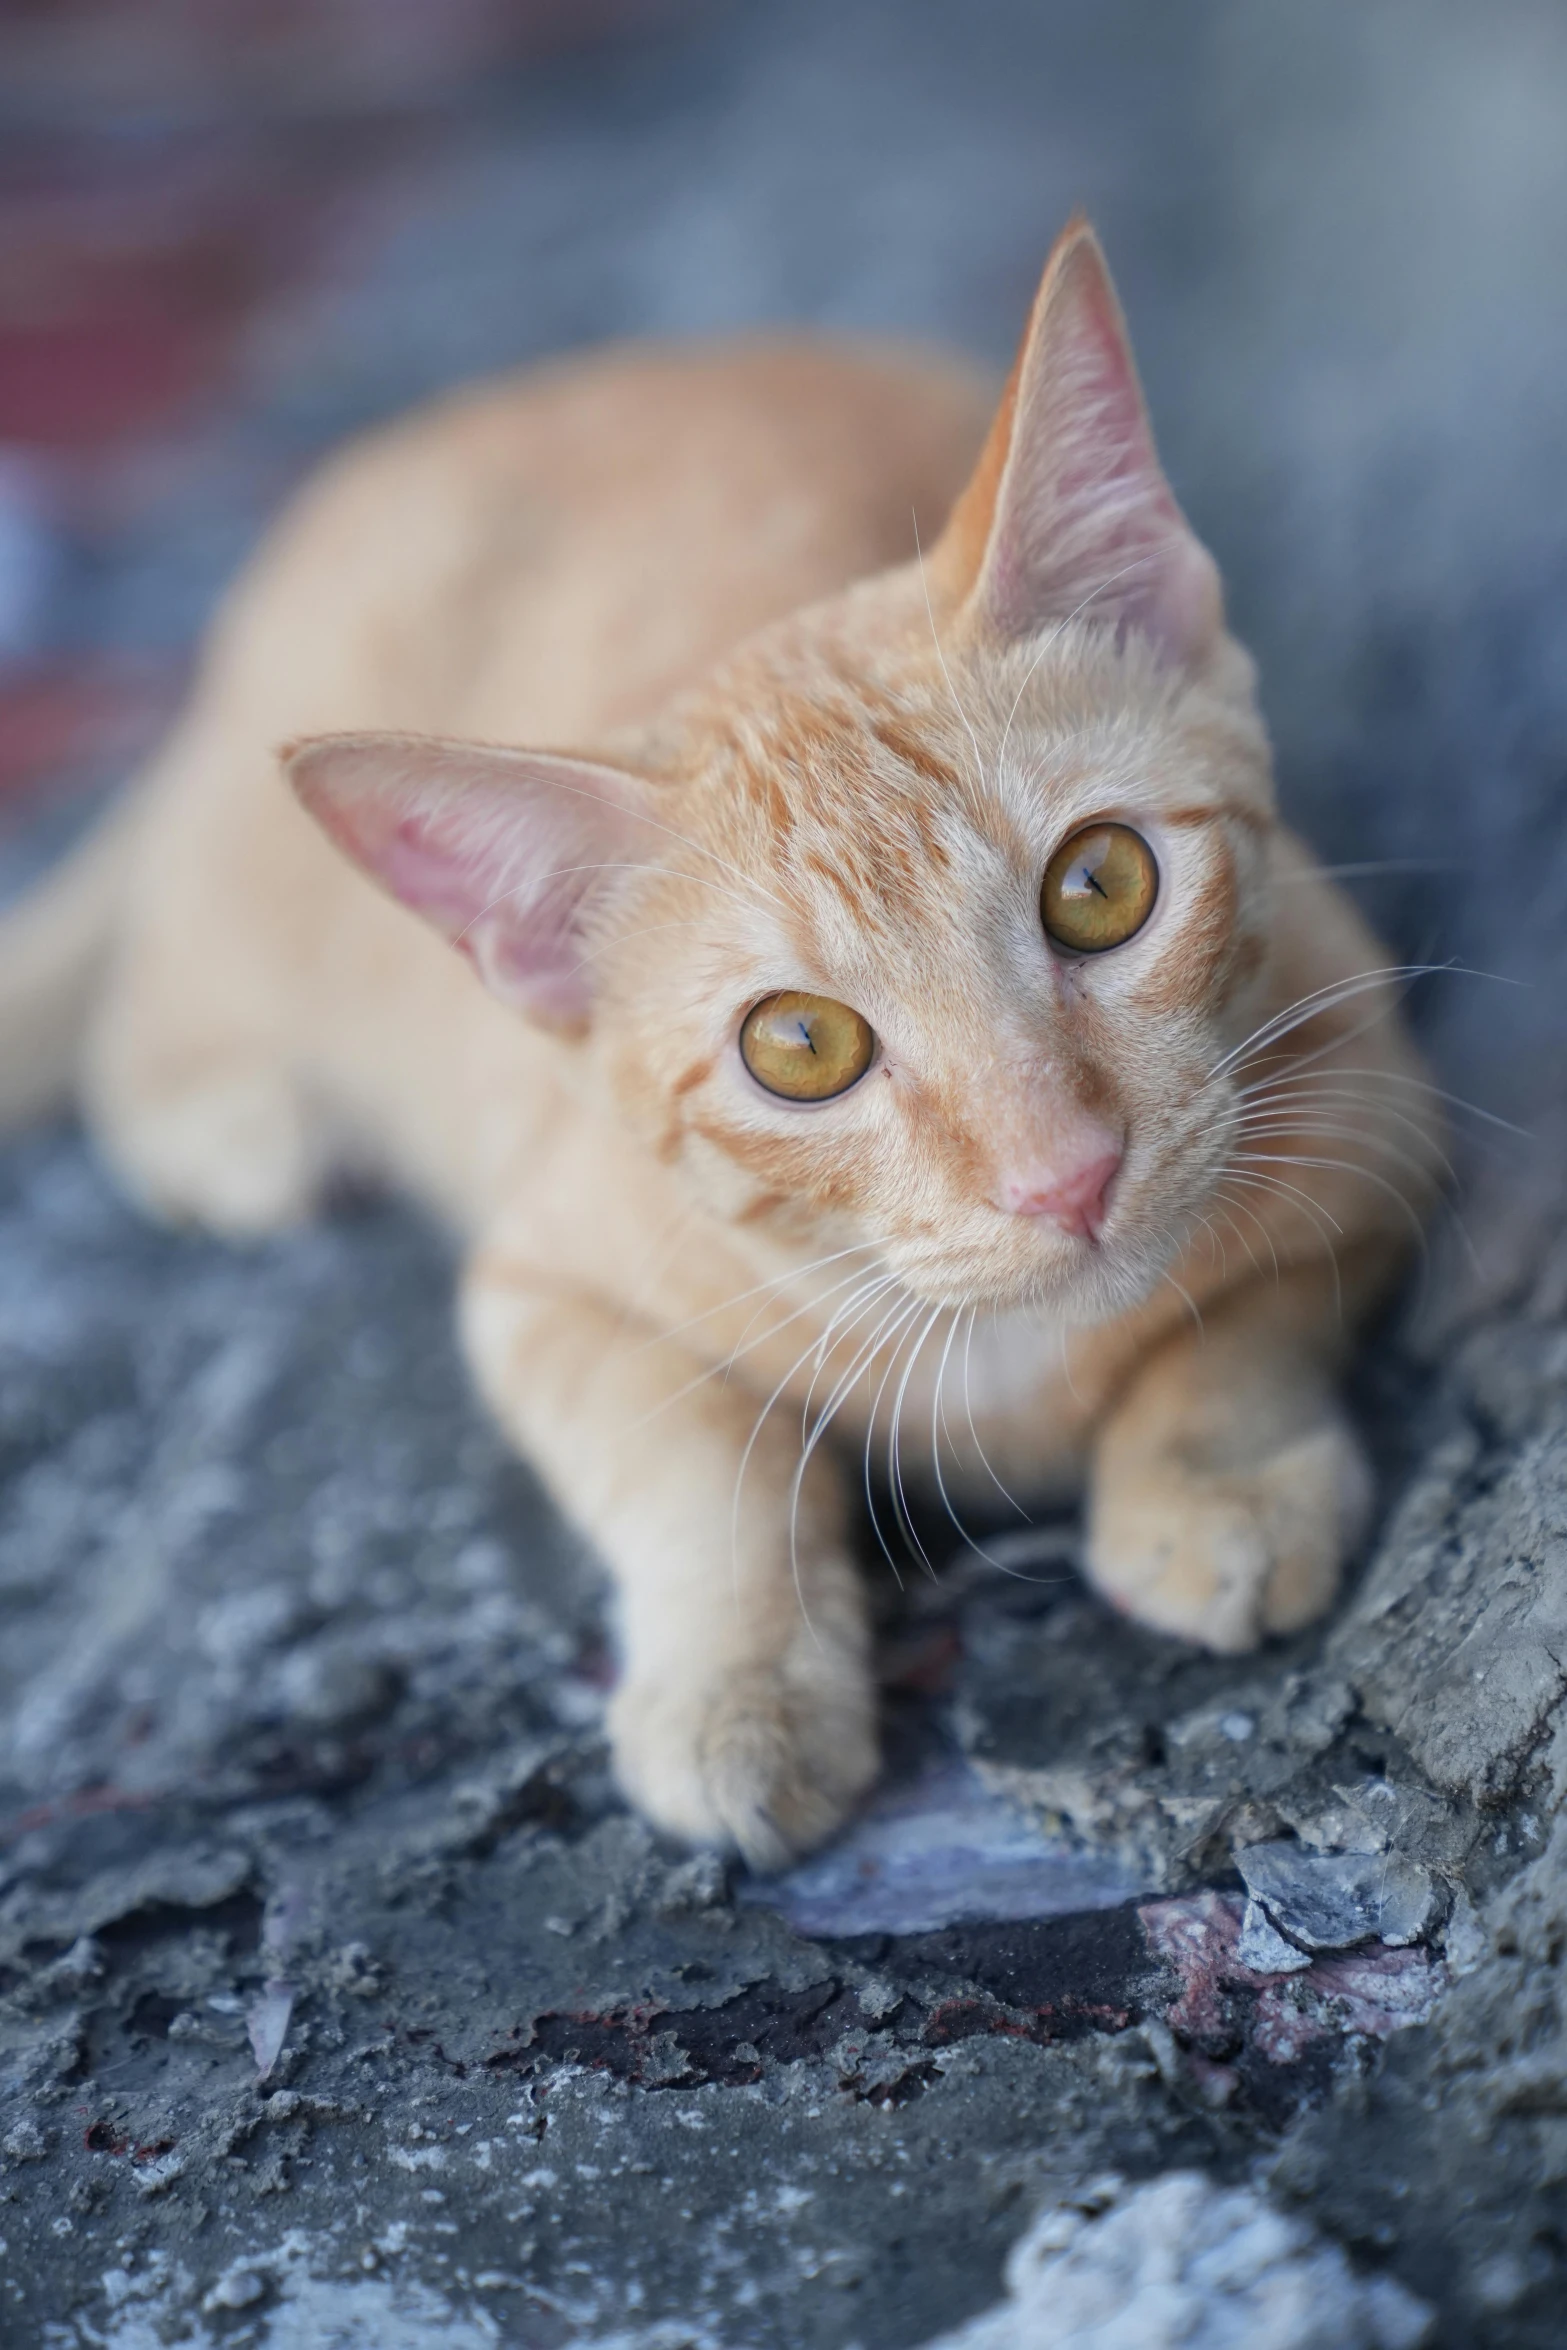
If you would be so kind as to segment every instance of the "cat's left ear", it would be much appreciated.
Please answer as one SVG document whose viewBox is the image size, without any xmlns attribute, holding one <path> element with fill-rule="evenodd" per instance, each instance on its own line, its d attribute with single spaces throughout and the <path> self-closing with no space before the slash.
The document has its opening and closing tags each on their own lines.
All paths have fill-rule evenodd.
<svg viewBox="0 0 1567 2350">
<path fill-rule="evenodd" d="M 1139 630 L 1172 662 L 1199 663 L 1223 629 L 1222 595 L 1217 568 L 1183 517 L 1160 467 L 1120 308 L 1098 241 L 1080 217 L 1065 229 L 1051 252 L 1019 353 L 979 463 L 932 556 L 932 570 L 978 625 L 1015 640 L 1077 615 Z"/>
<path fill-rule="evenodd" d="M 420 915 L 464 955 L 493 994 L 548 1028 L 579 1032 L 591 1011 L 592 943 L 603 921 L 635 870 L 656 856 L 669 831 L 654 812 L 657 786 L 625 770 L 563 756 L 409 735 L 370 733 L 313 737 L 283 748 L 284 771 L 302 803 L 340 849 L 385 890 Z"/>
</svg>

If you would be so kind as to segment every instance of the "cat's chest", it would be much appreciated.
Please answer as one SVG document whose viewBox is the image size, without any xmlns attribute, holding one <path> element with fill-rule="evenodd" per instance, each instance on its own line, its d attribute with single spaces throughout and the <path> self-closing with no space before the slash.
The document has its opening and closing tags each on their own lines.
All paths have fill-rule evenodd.
<svg viewBox="0 0 1567 2350">
<path fill-rule="evenodd" d="M 1074 1365 L 1073 1334 L 1067 1326 L 1033 1313 L 994 1314 L 921 1310 L 899 1342 L 884 1349 L 837 1404 L 837 1439 L 865 1456 L 873 1473 L 933 1475 L 933 1463 L 953 1491 L 969 1491 L 999 1477 L 1022 1492 L 1037 1493 L 1073 1482 L 1098 1398 Z"/>
<path fill-rule="evenodd" d="M 1039 1403 L 1060 1390 L 1070 1395 L 1069 1351 L 1071 1334 L 1067 1326 L 1036 1313 L 978 1316 L 956 1342 L 942 1381 L 944 1395 L 957 1382 L 964 1402 L 980 1421 L 1006 1416 L 1019 1407 Z"/>
</svg>

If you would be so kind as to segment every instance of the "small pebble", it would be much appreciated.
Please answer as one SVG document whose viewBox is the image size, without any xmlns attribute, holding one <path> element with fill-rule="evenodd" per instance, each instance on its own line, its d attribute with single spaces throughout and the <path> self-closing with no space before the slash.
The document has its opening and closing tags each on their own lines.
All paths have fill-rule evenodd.
<svg viewBox="0 0 1567 2350">
<path fill-rule="evenodd" d="M 264 2280 L 252 2269 L 239 2264 L 225 2272 L 204 2298 L 203 2309 L 209 2313 L 225 2310 L 237 2310 L 252 2306 L 263 2297 L 267 2289 Z"/>
<path fill-rule="evenodd" d="M 1429 1870 L 1399 1854 L 1318 1853 L 1279 1838 L 1236 1850 L 1235 1861 L 1249 1893 L 1287 1938 L 1312 1951 L 1346 1949 L 1376 1938 L 1392 1946 L 1412 1943 L 1428 1930 L 1437 1912 L 1437 1891 Z"/>
<path fill-rule="evenodd" d="M 1290 1942 L 1278 1932 L 1259 1902 L 1248 1897 L 1235 1954 L 1244 1966 L 1261 1975 L 1300 1971 L 1312 1965 L 1311 1955 Z"/>
<path fill-rule="evenodd" d="M 857 2001 L 862 2013 L 873 2022 L 879 2022 L 892 2015 L 902 2003 L 903 1995 L 895 1986 L 883 1978 L 872 1977 L 858 1990 Z"/>
<path fill-rule="evenodd" d="M 386 1971 L 363 1941 L 353 1941 L 340 1946 L 332 1955 L 327 1968 L 328 1980 L 333 1987 L 355 1997 L 368 1999 L 379 1995 L 384 1988 Z"/>
<path fill-rule="evenodd" d="M 724 1862 L 716 1852 L 703 1852 L 670 1869 L 667 1874 L 657 1904 L 660 1914 L 700 1913 L 723 1905 L 728 1895 L 728 1878 Z"/>
<path fill-rule="evenodd" d="M 284 1659 L 278 1675 L 282 1699 L 290 1715 L 319 1729 L 334 1729 L 366 1721 L 386 1711 L 397 1695 L 397 1677 L 381 1659 L 359 1656 L 343 1645 L 297 1649 Z"/>
</svg>

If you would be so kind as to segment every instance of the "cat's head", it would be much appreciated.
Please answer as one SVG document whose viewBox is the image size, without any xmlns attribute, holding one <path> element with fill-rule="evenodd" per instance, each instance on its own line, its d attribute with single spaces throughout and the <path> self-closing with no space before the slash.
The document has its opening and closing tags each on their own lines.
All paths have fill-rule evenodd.
<svg viewBox="0 0 1567 2350">
<path fill-rule="evenodd" d="M 1225 633 L 1217 571 L 1176 506 L 1157 461 L 1115 297 L 1092 232 L 1075 222 L 1053 251 L 1015 368 L 973 478 L 930 554 L 764 632 L 664 717 L 625 766 L 383 735 L 322 738 L 290 754 L 300 796 L 349 854 L 462 948 L 497 995 L 573 1040 L 644 1135 L 720 1213 L 834 1241 L 871 1241 L 910 1288 L 933 1301 L 1036 1301 L 1073 1320 L 1101 1319 L 1139 1301 L 1196 1230 L 1231 1139 L 1232 1095 L 1218 1064 L 1251 1024 L 1266 961 L 1272 784 L 1247 658 Z"/>
</svg>

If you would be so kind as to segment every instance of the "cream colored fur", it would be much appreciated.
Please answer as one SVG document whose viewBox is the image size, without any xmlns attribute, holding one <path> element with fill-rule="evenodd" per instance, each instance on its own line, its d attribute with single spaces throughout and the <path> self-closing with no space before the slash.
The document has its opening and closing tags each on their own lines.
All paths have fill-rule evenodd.
<svg viewBox="0 0 1567 2350">
<path fill-rule="evenodd" d="M 989 403 L 960 370 L 801 345 L 605 356 L 460 396 L 348 452 L 308 488 L 229 600 L 185 714 L 113 837 L 0 940 L 0 1019 L 11 1113 L 41 1108 L 71 1062 L 103 1149 L 150 1211 L 247 1239 L 309 1214 L 335 1170 L 374 1171 L 421 1194 L 465 1236 L 462 1336 L 482 1394 L 615 1573 L 625 1664 L 610 1723 L 626 1790 L 662 1826 L 773 1863 L 831 1831 L 876 1770 L 875 1712 L 850 1517 L 864 1447 L 952 1499 L 1087 1487 L 1092 1575 L 1115 1606 L 1183 1638 L 1239 1649 L 1325 1609 L 1366 1511 L 1366 1473 L 1333 1391 L 1355 1322 L 1392 1280 L 1433 1182 L 1435 1129 L 1375 941 L 1278 823 L 1248 660 L 1223 632 L 1216 577 L 1157 473 L 1098 248 L 1078 226 L 1057 247 L 1014 378 L 973 476 Z M 1038 924 L 1040 874 L 1072 826 L 1099 816 L 1137 824 L 1159 855 L 1160 896 L 1146 933 L 1088 964 L 1054 957 Z M 764 1096 L 741 1067 L 735 1036 L 751 1003 L 791 986 L 854 1004 L 881 1039 L 877 1065 L 842 1099 L 808 1110 Z M 1049 1171 L 1101 1131 L 1126 1155 L 1095 1241 L 997 1205 L 1013 1171 Z M 295 786 L 341 846 L 422 905 L 431 929 L 355 870 L 288 790 L 275 753 L 298 739 Z M 571 745 L 580 765 L 466 745 Z"/>
</svg>

